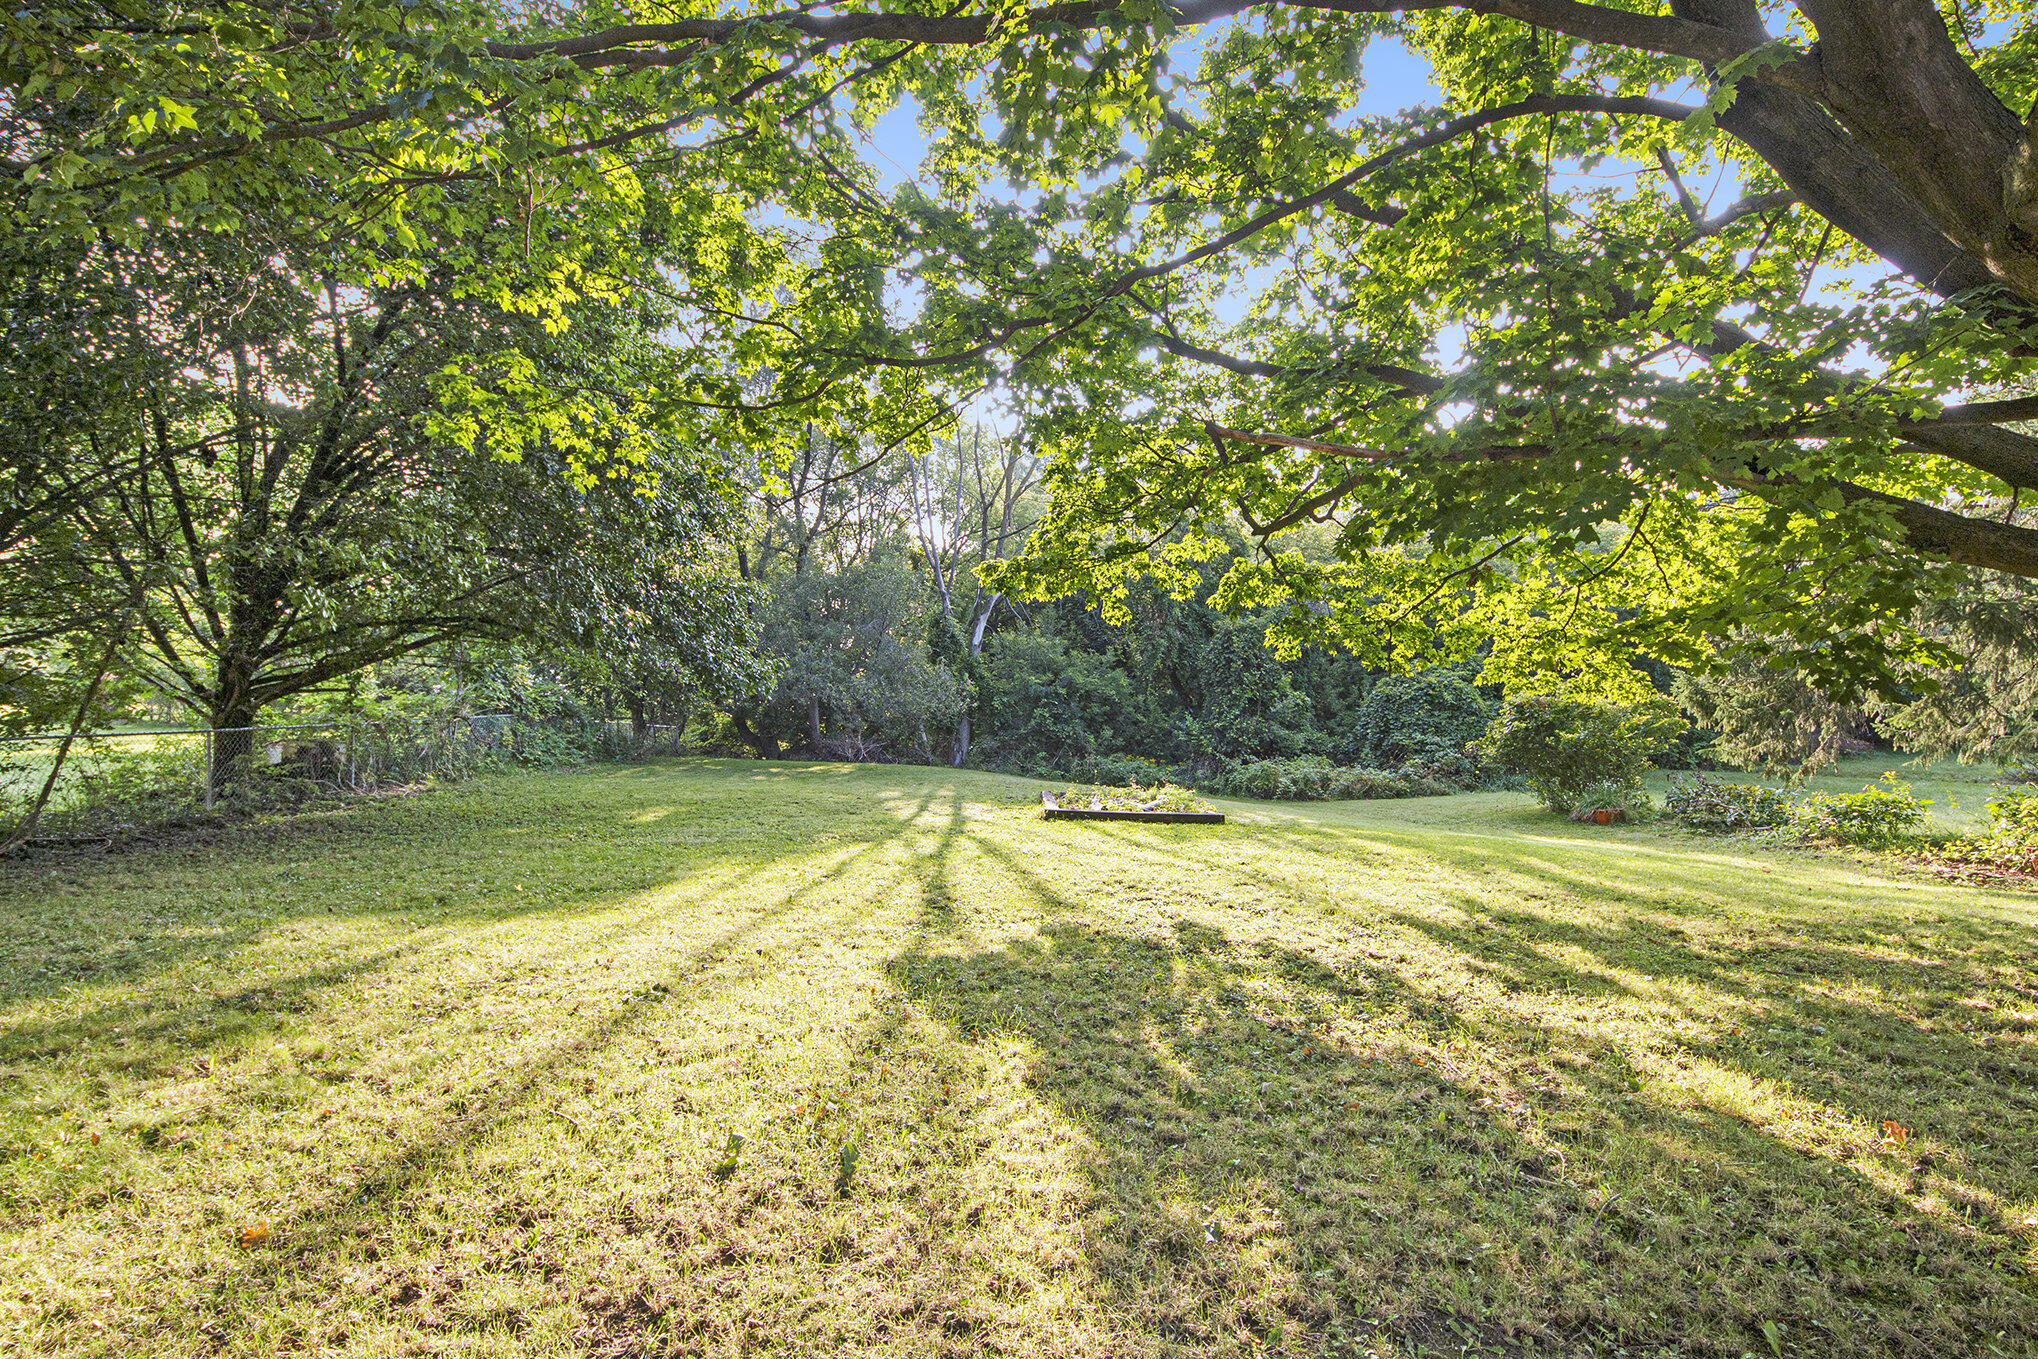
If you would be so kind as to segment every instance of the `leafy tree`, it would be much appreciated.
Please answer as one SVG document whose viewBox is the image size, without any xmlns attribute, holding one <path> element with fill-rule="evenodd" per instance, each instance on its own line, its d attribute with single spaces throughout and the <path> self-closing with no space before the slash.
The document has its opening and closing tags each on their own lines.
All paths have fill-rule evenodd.
<svg viewBox="0 0 2038 1359">
<path fill-rule="evenodd" d="M 700 188 L 689 204 L 702 261 L 783 256 L 774 288 L 712 303 L 697 315 L 743 317 L 692 399 L 790 412 L 913 448 L 952 398 L 1000 382 L 1026 414 L 1025 446 L 1051 458 L 1055 509 L 1020 558 L 984 568 L 989 589 L 1044 597 L 1085 591 L 1120 609 L 1133 575 L 1189 591 L 1237 524 L 1261 551 L 1226 567 L 1220 609 L 1284 608 L 1277 642 L 1333 644 L 1381 667 L 1480 652 L 1490 681 L 1564 669 L 1606 689 L 1635 685 L 1629 654 L 1692 665 L 1759 635 L 1822 689 L 1889 688 L 1922 651 L 1912 627 L 1919 600 L 1955 589 L 1962 565 L 2038 577 L 2038 530 L 1975 511 L 1990 498 L 2038 487 L 2030 386 L 2038 279 L 2038 139 L 2021 116 L 2038 87 L 2029 7 L 1911 0 L 1679 0 L 1642 11 L 1574 0 L 1294 1 L 1124 6 L 770 9 L 630 22 L 611 10 L 374 3 L 307 18 L 246 2 L 141 11 L 71 0 L 10 19 L 0 201 L 14 232 L 68 240 L 133 239 L 149 222 L 238 229 L 252 204 L 360 225 L 345 242 L 461 240 L 480 222 L 534 242 L 537 306 L 557 308 L 585 275 L 547 230 L 624 234 L 645 168 L 683 160 Z M 910 89 L 938 134 L 923 180 L 883 197 L 855 155 L 854 126 Z M 1429 58 L 1448 107 L 1375 118 L 1357 112 L 1367 45 L 1390 35 Z M 482 213 L 467 190 L 486 181 L 522 198 L 520 211 Z M 1296 548 L 1296 532 L 1320 521 L 1336 531 L 1329 557 Z M 1718 178 L 1734 201 L 1706 202 L 1691 187 Z"/>
<path fill-rule="evenodd" d="M 986 699 L 996 751 L 1008 759 L 1042 758 L 1062 766 L 1088 755 L 1120 749 L 1129 744 L 1124 738 L 1135 700 L 1131 679 L 1104 655 L 1076 647 L 1057 635 L 1014 630 L 995 635 L 985 670 Z"/>
<path fill-rule="evenodd" d="M 1683 723 L 1665 699 L 1655 698 L 1633 706 L 1555 695 L 1536 695 L 1508 699 L 1480 743 L 1481 753 L 1502 766 L 1526 776 L 1533 791 L 1553 812 L 1568 813 L 1588 796 L 1624 802 L 1638 795 L 1653 750 L 1673 740 Z"/>
<path fill-rule="evenodd" d="M 1295 689 L 1282 663 L 1266 646 L 1265 620 L 1249 617 L 1225 622 L 1209 640 L 1199 669 L 1203 701 L 1197 713 L 1189 719 L 1189 738 L 1199 753 L 1224 758 L 1276 758 L 1320 751 L 1324 737 L 1315 727 L 1309 698 Z"/>
<path fill-rule="evenodd" d="M 1015 442 L 992 438 L 988 447 L 980 424 L 968 439 L 936 440 L 928 454 L 908 461 L 912 526 L 940 606 L 939 620 L 929 636 L 935 656 L 973 688 L 983 679 L 980 656 L 987 628 L 1005 598 L 1000 591 L 987 589 L 975 572 L 976 566 L 1013 555 L 1021 545 L 1039 511 L 1028 503 L 1041 469 L 1039 460 Z M 959 766 L 968 756 L 972 738 L 972 707 L 966 704 L 956 725 L 950 763 Z M 973 593 L 965 609 L 959 601 L 960 587 L 967 580 Z"/>
<path fill-rule="evenodd" d="M 82 430 L 71 451 L 78 462 L 136 463 L 139 474 L 71 507 L 61 534 L 38 533 L 32 555 L 101 594 L 124 594 L 135 621 L 123 664 L 218 728 L 247 728 L 266 705 L 329 685 L 362 667 L 455 638 L 565 630 L 585 642 L 597 632 L 656 636 L 694 671 L 730 677 L 740 670 L 741 610 L 705 545 L 731 521 L 725 488 L 676 442 L 685 435 L 657 400 L 680 356 L 645 337 L 646 314 L 600 299 L 575 306 L 572 325 L 559 330 L 429 277 L 362 289 L 329 284 L 289 237 L 169 241 L 184 254 L 158 272 L 153 251 L 126 258 L 156 326 L 176 335 L 181 370 Z"/>
<path fill-rule="evenodd" d="M 774 589 L 764 618 L 761 645 L 781 670 L 768 702 L 754 716 L 744 715 L 745 734 L 767 759 L 778 756 L 780 742 L 803 738 L 814 754 L 847 754 L 854 758 L 905 754 L 931 761 L 945 724 L 954 723 L 965 698 L 955 673 L 932 662 L 925 643 L 926 599 L 921 581 L 898 557 L 886 555 L 872 562 L 847 564 L 836 570 L 811 569 L 784 577 Z"/>
<path fill-rule="evenodd" d="M 2035 199 L 2021 110 L 2032 102 L 2030 15 L 2010 10 L 1992 43 L 1926 0 L 1765 8 L 1749 0 L 1687 0 L 1665 14 L 1530 0 L 1491 20 L 1484 5 L 1427 7 L 1403 20 L 1281 4 L 1208 40 L 1196 73 L 1173 82 L 1143 32 L 1119 30 L 1076 97 L 999 70 L 1000 144 L 973 135 L 959 108 L 940 165 L 1013 164 L 1056 184 L 1120 117 L 1138 127 L 1145 151 L 1094 192 L 1049 195 L 1068 210 L 1042 268 L 1023 252 L 973 254 L 923 328 L 922 350 L 960 352 L 962 332 L 987 328 L 1020 355 L 1011 378 L 1036 393 L 1056 508 L 1024 557 L 992 578 L 1007 589 L 1116 593 L 1129 570 L 1184 574 L 1230 512 L 1267 548 L 1264 560 L 1234 565 L 1221 603 L 1326 602 L 1288 614 L 1294 636 L 1327 636 L 1372 659 L 1465 653 L 1494 640 L 1488 675 L 1506 679 L 1640 648 L 1687 663 L 1754 623 L 1821 685 L 1891 684 L 1917 598 L 1952 586 L 1943 561 L 2038 572 L 2038 534 L 1972 511 L 1972 496 L 2038 481 L 2037 445 L 2011 425 L 2038 407 L 2025 396 L 2038 247 L 2021 225 Z M 1354 49 L 1391 30 L 1431 57 L 1453 109 L 1355 119 Z M 1326 517 L 1340 529 L 1340 556 L 1326 564 L 1283 549 L 1285 532 Z M 1227 324 L 1214 303 L 1237 276 L 1257 269 L 1266 288 L 1243 320 Z M 1688 187 L 1722 170 L 1739 186 L 1735 203 L 1705 205 Z M 1601 166 L 1646 171 L 1637 192 L 1613 192 L 1582 175 Z M 1057 71 L 1058 48 L 1041 38 L 1035 70 Z M 1624 661 L 1596 678 L 1626 683 Z"/>
<path fill-rule="evenodd" d="M 1713 731 L 1713 756 L 1733 767 L 1801 776 L 1834 763 L 1844 749 L 1843 742 L 1869 734 L 1866 719 L 1860 706 L 1836 701 L 1819 690 L 1805 674 L 1744 657 L 1699 673 L 1683 675 L 1676 682 L 1675 695 L 1699 726 Z"/>
<path fill-rule="evenodd" d="M 1872 703 L 1868 711 L 1878 728 L 1906 751 L 1929 759 L 1951 756 L 1963 763 L 2009 764 L 2028 760 L 2038 749 L 2038 587 L 2026 579 L 1977 572 L 1958 592 L 1924 604 L 1918 626 L 1925 635 L 1941 641 L 1959 660 L 1957 665 L 1928 670 L 1918 678 L 1929 684 L 1905 701 Z"/>
</svg>

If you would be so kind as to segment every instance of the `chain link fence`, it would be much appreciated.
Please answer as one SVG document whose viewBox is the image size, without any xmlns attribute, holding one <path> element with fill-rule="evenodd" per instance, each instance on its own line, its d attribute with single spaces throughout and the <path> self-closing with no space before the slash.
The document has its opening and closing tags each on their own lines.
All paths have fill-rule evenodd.
<svg viewBox="0 0 2038 1359">
<path fill-rule="evenodd" d="M 0 847 L 18 839 L 53 841 L 106 839 L 143 830 L 175 828 L 412 788 L 428 781 L 455 781 L 501 764 L 548 765 L 595 759 L 620 761 L 681 752 L 682 728 L 662 725 L 639 729 L 626 719 L 536 720 L 508 714 L 372 720 L 338 720 L 231 729 L 157 729 L 0 739 Z"/>
</svg>

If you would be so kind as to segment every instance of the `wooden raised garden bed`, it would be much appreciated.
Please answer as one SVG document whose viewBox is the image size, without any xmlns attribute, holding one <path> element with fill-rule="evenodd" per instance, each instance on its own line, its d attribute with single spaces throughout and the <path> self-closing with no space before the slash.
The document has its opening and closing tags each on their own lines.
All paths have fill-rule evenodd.
<svg viewBox="0 0 2038 1359">
<path fill-rule="evenodd" d="M 1060 805 L 1052 792 L 1043 791 L 1041 795 L 1044 819 L 1079 819 L 1133 821 L 1144 822 L 1222 824 L 1225 820 L 1224 814 L 1216 811 L 1174 811 L 1131 809 L 1127 810 L 1095 809 Z"/>
</svg>

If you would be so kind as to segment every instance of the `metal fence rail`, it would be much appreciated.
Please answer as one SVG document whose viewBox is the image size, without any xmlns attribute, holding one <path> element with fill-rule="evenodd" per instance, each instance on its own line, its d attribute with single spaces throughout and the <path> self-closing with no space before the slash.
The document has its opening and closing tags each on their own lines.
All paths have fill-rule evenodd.
<svg viewBox="0 0 2038 1359">
<path fill-rule="evenodd" d="M 229 729 L 168 728 L 79 734 L 68 743 L 59 735 L 0 739 L 0 847 L 8 843 L 29 815 L 63 752 L 51 794 L 32 828 L 36 839 L 101 838 L 149 827 L 170 827 L 224 815 L 279 810 L 413 786 L 428 780 L 458 780 L 494 763 L 552 763 L 576 759 L 624 760 L 680 752 L 681 728 L 656 725 L 639 734 L 628 720 L 541 721 L 506 713 L 468 716 L 298 723 Z"/>
</svg>

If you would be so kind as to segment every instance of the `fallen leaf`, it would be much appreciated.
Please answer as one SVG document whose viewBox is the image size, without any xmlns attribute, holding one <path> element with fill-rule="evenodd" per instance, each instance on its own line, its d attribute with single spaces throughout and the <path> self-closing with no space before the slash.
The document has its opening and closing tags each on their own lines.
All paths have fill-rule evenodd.
<svg viewBox="0 0 2038 1359">
<path fill-rule="evenodd" d="M 272 1238 L 272 1226 L 266 1221 L 245 1224 L 240 1230 L 236 1241 L 240 1248 L 249 1249 L 265 1244 Z"/>
<path fill-rule="evenodd" d="M 739 1134 L 731 1131 L 726 1140 L 724 1158 L 711 1168 L 711 1173 L 717 1181 L 726 1181 L 734 1175 L 738 1167 L 740 1153 L 746 1139 Z"/>
<path fill-rule="evenodd" d="M 846 1196 L 850 1187 L 860 1155 L 860 1146 L 857 1140 L 851 1140 L 842 1146 L 838 1154 L 838 1171 L 834 1184 L 834 1191 L 838 1197 Z"/>
</svg>

